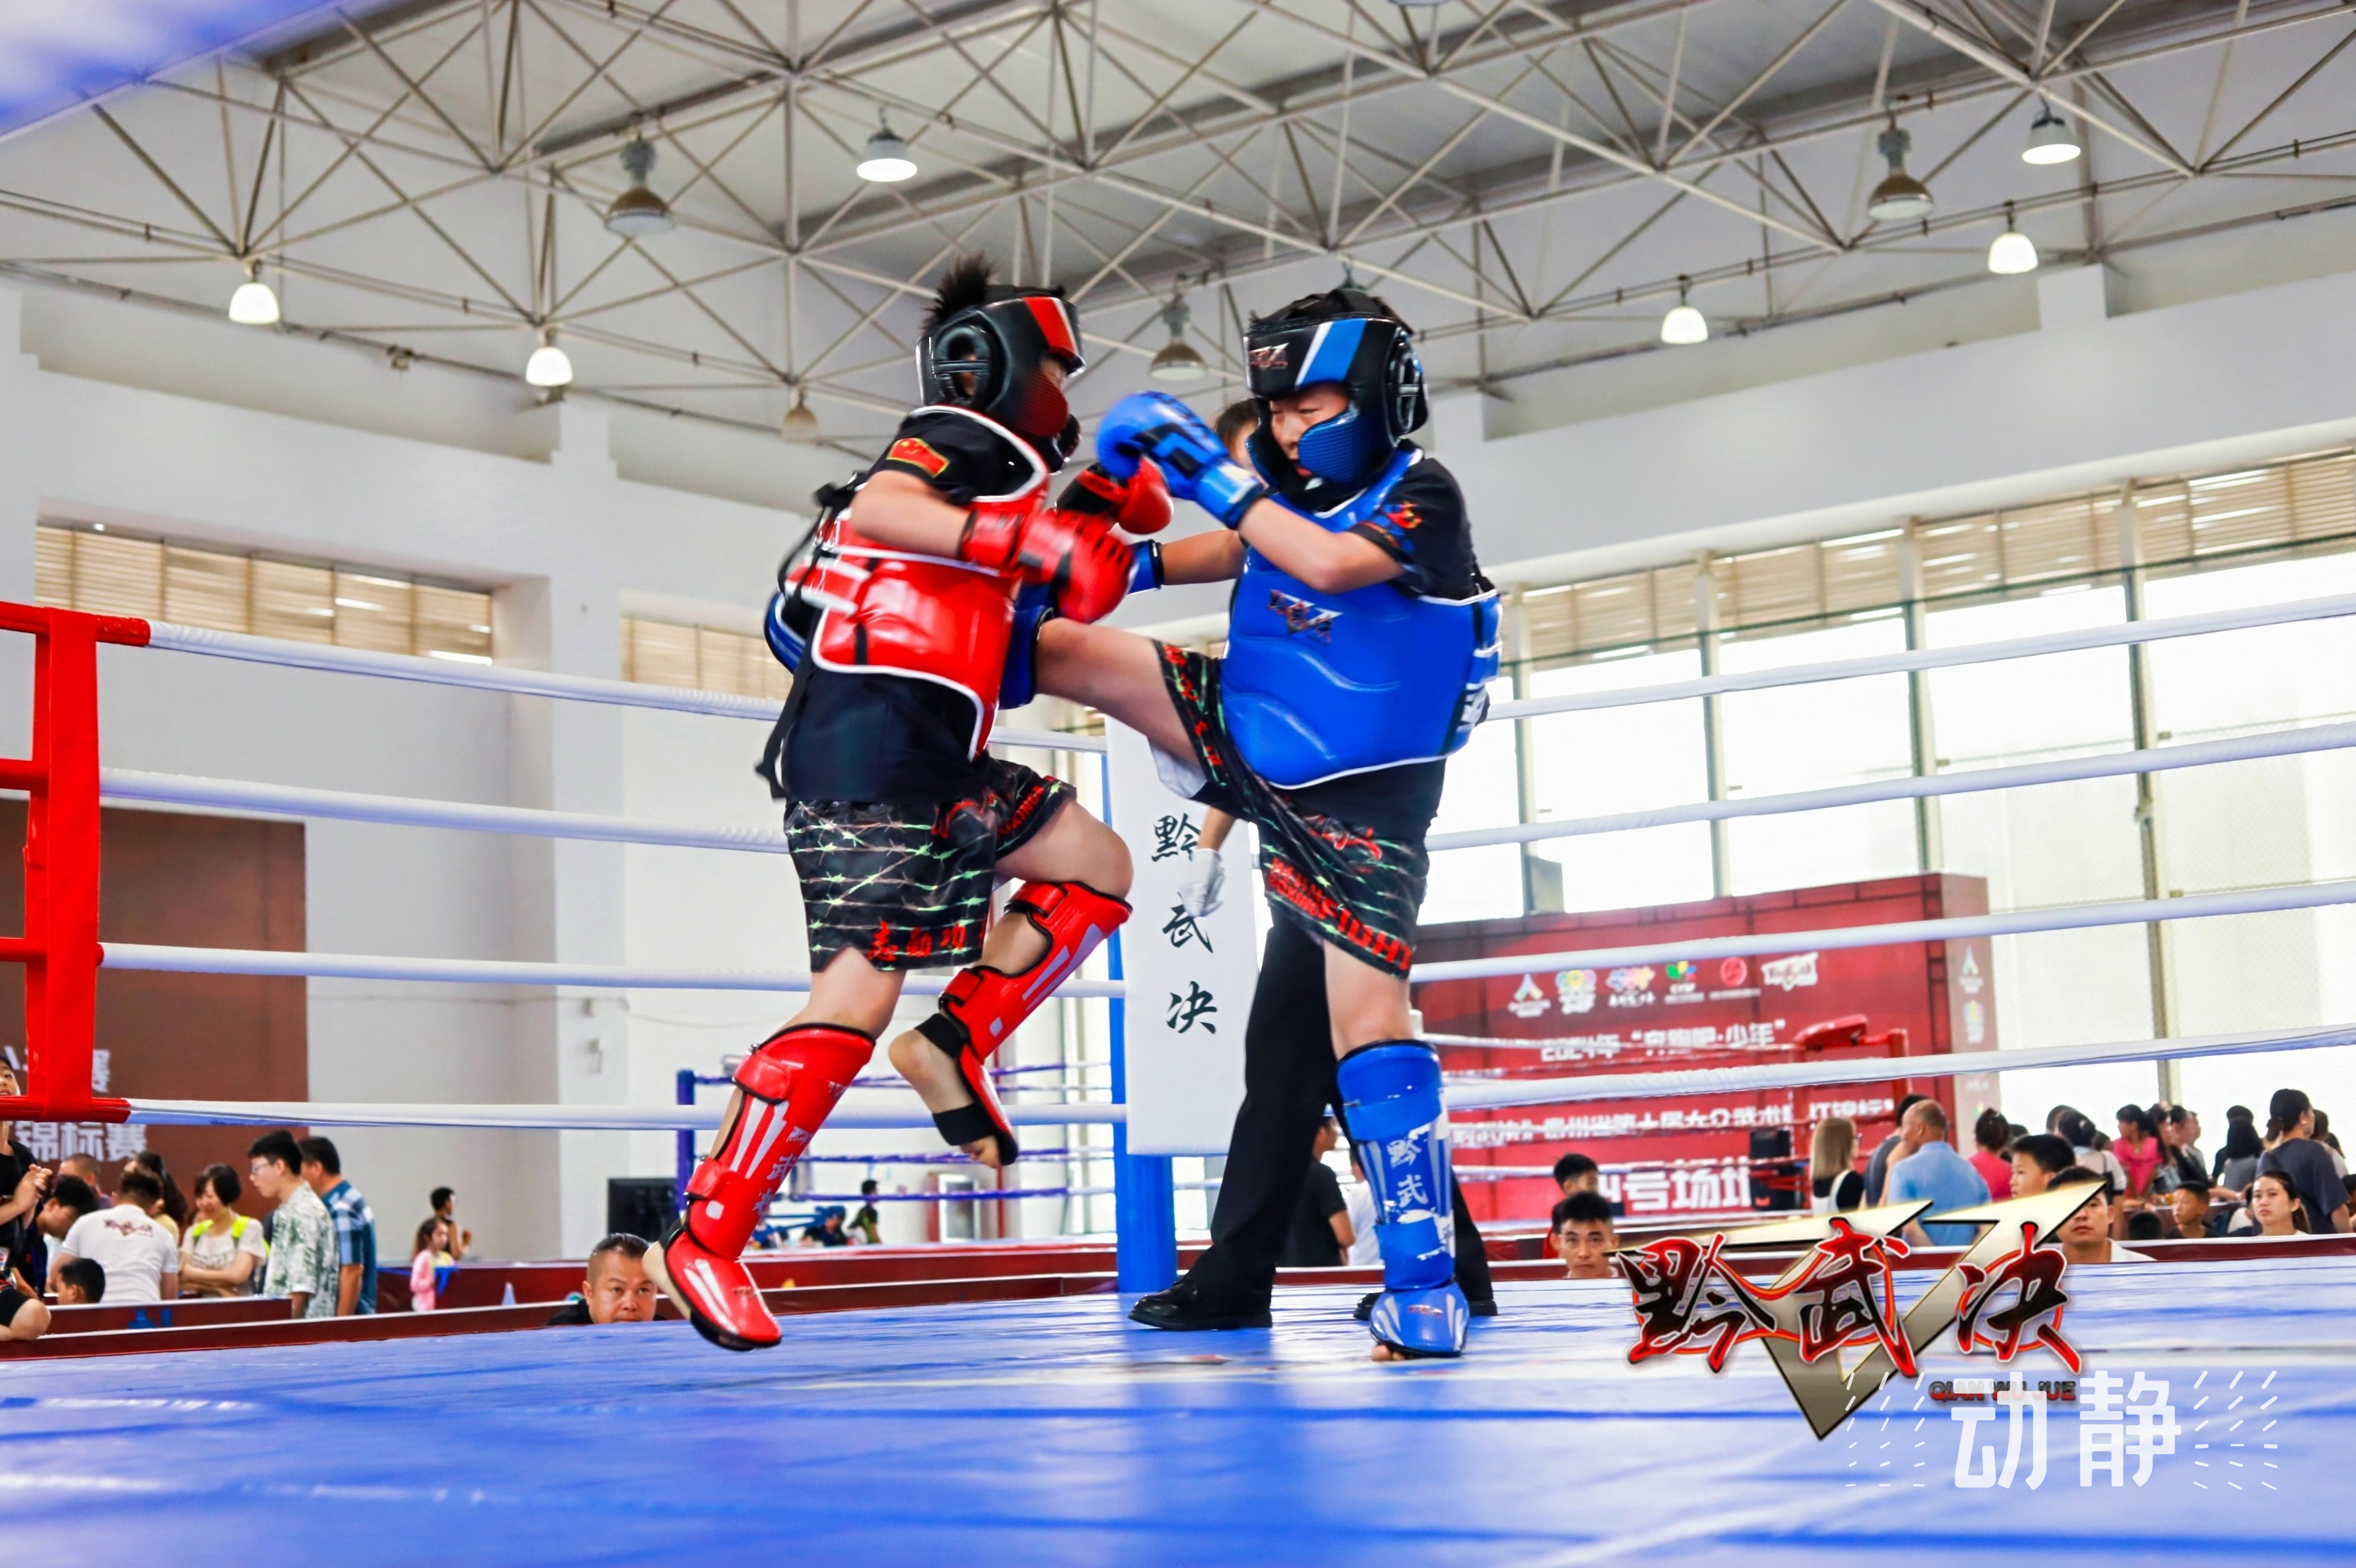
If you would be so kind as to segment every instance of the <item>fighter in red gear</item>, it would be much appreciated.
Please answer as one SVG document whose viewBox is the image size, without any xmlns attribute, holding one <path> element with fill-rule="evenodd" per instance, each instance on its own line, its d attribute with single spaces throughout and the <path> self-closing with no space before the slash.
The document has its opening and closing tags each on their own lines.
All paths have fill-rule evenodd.
<svg viewBox="0 0 2356 1568">
<path fill-rule="evenodd" d="M 740 1257 L 792 1165 L 873 1052 L 910 968 L 959 966 L 939 1013 L 894 1040 L 890 1053 L 951 1141 L 992 1168 L 1017 1157 L 1012 1130 L 989 1083 L 990 1057 L 1128 913 L 1129 857 L 1119 837 L 1073 804 L 1070 786 L 987 752 L 1021 593 L 1043 590 L 1054 613 L 1082 623 L 1109 613 L 1126 590 L 1132 556 L 1108 509 L 1055 507 L 1047 485 L 1078 440 L 1061 386 L 1082 365 L 1076 320 L 1059 294 L 992 287 L 987 264 L 971 257 L 953 266 L 926 320 L 918 357 L 926 402 L 911 413 L 786 587 L 817 613 L 762 770 L 781 800 L 808 923 L 812 987 L 807 1007 L 745 1061 L 720 1133 L 689 1185 L 681 1221 L 648 1257 L 649 1271 L 709 1340 L 733 1350 L 766 1347 L 780 1336 Z M 1115 482 L 1136 521 L 1151 522 L 1151 481 Z M 1009 920 L 991 921 L 992 887 L 1006 877 L 1025 881 Z"/>
</svg>

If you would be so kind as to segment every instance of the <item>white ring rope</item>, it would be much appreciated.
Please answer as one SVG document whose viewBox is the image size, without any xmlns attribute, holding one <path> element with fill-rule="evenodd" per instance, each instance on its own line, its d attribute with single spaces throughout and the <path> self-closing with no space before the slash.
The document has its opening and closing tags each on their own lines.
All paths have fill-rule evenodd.
<svg viewBox="0 0 2356 1568">
<path fill-rule="evenodd" d="M 1933 669 L 2249 629 L 2301 621 L 2356 614 L 2356 595 L 2343 595 L 2250 608 L 2134 622 L 1937 649 L 1927 649 L 1702 677 L 1680 682 L 1518 700 L 1494 705 L 1487 715 L 1491 720 L 1515 720 L 1560 712 L 1658 703 L 1727 693 Z"/>
<path fill-rule="evenodd" d="M 663 1132 L 712 1129 L 719 1126 L 725 1104 L 644 1106 L 549 1104 L 481 1104 L 211 1101 L 134 1099 L 128 1121 L 135 1125 L 189 1125 L 425 1126 L 552 1130 Z M 1058 1105 L 1011 1105 L 1004 1107 L 1010 1122 L 1018 1125 L 1064 1125 L 1124 1123 L 1128 1107 L 1120 1104 L 1080 1103 Z M 924 1111 L 838 1107 L 827 1119 L 827 1129 L 933 1129 L 934 1124 Z"/>
<path fill-rule="evenodd" d="M 1955 940 L 2293 910 L 2356 903 L 2356 880 L 2324 883 L 2083 905 L 1797 932 L 1771 932 L 1600 949 L 1497 956 L 1416 965 L 1409 976 L 1417 984 L 1584 968 L 1596 969 L 1682 959 L 1695 960 Z"/>
<path fill-rule="evenodd" d="M 109 943 L 102 944 L 102 965 L 120 970 L 436 982 L 487 985 L 762 992 L 807 992 L 811 983 L 808 973 L 741 970 L 688 970 L 547 962 L 408 957 Z M 1125 995 L 1121 982 L 1069 978 L 1058 988 L 1058 996 L 1107 998 Z M 939 995 L 949 975 L 910 973 L 902 987 L 905 995 Z"/>
<path fill-rule="evenodd" d="M 782 705 L 778 700 L 495 666 L 287 641 L 150 620 L 148 647 L 286 667 L 533 696 L 775 722 Z M 992 741 L 1005 746 L 1101 752 L 1107 744 L 1101 737 L 1039 731 L 999 730 Z"/>
<path fill-rule="evenodd" d="M 1931 797 L 2168 771 L 2356 747 L 2356 722 L 2303 727 L 2221 740 L 1954 773 L 1909 776 L 1779 795 L 1703 801 L 1593 816 L 1431 835 L 1426 843 L 1431 851 L 1533 842 L 1695 822 L 1830 809 L 1892 800 Z"/>
<path fill-rule="evenodd" d="M 1408 977 L 1419 984 L 1577 968 L 1601 968 L 1678 959 L 1696 960 L 1975 938 L 2314 908 L 2356 902 L 2356 880 L 2316 884 L 1796 932 L 1763 933 L 1601 949 L 1500 956 L 1416 965 Z M 111 943 L 102 945 L 104 966 L 128 970 L 583 987 L 807 992 L 810 976 L 794 972 L 679 970 L 541 962 L 404 957 Z M 1060 995 L 1118 998 L 1128 994 L 1124 981 L 1069 980 Z M 947 976 L 915 974 L 904 985 L 907 995 L 937 995 L 948 982 Z"/>
<path fill-rule="evenodd" d="M 1804 1088 L 1930 1077 L 2299 1050 L 2356 1044 L 2356 1025 L 2340 1025 L 2287 1035 L 2276 1031 L 1889 1058 L 1854 1058 L 1837 1061 L 1456 1084 L 1447 1087 L 1450 1111 Z"/>
</svg>

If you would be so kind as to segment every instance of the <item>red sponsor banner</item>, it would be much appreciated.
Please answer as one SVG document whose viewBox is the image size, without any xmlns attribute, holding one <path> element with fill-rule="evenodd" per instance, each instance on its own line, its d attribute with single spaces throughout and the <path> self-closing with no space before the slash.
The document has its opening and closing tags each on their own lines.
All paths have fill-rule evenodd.
<svg viewBox="0 0 2356 1568">
<path fill-rule="evenodd" d="M 1831 951 L 1804 944 L 1755 956 L 1582 968 L 1537 967 L 1507 976 L 1422 985 L 1415 994 L 1428 1033 L 1533 1042 L 1502 1049 L 1441 1045 L 1449 1072 L 1502 1077 L 1558 1077 L 1996 1049 L 1994 978 L 1989 944 L 1984 940 Z M 1804 1161 L 1815 1124 L 1836 1115 L 1858 1122 L 1859 1163 L 1892 1128 L 1895 1099 L 1911 1091 L 1940 1099 L 1967 1154 L 1972 1119 L 1996 1098 L 1994 1075 L 1911 1079 L 1899 1071 L 1890 1080 L 1819 1089 L 1603 1101 L 1451 1114 L 1458 1164 L 1543 1168 L 1575 1148 L 1601 1165 L 1604 1191 L 1637 1220 L 1721 1213 L 1755 1208 L 1753 1134 L 1788 1131 L 1793 1158 Z M 1986 884 L 1977 878 L 1926 875 L 1657 908 L 1425 926 L 1416 954 L 1422 962 L 1658 944 L 1751 933 L 1794 933 L 1986 912 Z M 1543 1176 L 1466 1183 L 1476 1219 L 1543 1220 L 1558 1193 Z"/>
</svg>

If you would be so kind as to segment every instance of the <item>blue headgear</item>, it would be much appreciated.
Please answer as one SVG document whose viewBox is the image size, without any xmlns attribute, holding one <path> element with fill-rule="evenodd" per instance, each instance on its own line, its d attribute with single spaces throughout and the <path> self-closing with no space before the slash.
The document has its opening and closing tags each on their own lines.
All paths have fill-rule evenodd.
<svg viewBox="0 0 2356 1568">
<path fill-rule="evenodd" d="M 1371 481 L 1407 436 L 1424 423 L 1427 412 L 1423 367 L 1414 350 L 1412 331 L 1376 299 L 1350 287 L 1297 304 L 1277 317 L 1255 319 L 1247 334 L 1248 388 L 1258 408 L 1259 424 L 1252 439 L 1253 454 L 1264 475 L 1280 491 L 1298 491 L 1304 483 L 1275 446 L 1269 430 L 1269 400 L 1315 384 L 1336 383 L 1349 399 L 1344 411 L 1306 431 L 1298 446 L 1298 464 L 1321 481 L 1357 486 Z M 1309 304 L 1328 305 L 1312 319 L 1295 313 Z"/>
</svg>

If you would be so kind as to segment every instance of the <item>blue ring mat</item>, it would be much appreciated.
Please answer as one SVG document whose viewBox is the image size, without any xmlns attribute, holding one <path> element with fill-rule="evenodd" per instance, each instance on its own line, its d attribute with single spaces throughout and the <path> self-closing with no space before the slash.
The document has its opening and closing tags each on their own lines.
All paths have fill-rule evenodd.
<svg viewBox="0 0 2356 1568">
<path fill-rule="evenodd" d="M 340 1563 L 904 1563 L 932 1568 L 961 1550 L 1012 1564 L 1535 1563 L 1724 1558 L 1759 1563 L 2010 1558 L 2029 1543 L 2079 1544 L 2111 1563 L 2356 1558 L 2356 1532 L 2331 1505 L 2356 1445 L 2356 1258 L 2075 1269 L 2065 1328 L 2094 1370 L 2167 1377 L 2184 1434 L 2145 1486 L 2078 1485 L 2076 1418 L 2056 1411 L 2043 1488 L 1961 1491 L 1953 1475 L 1961 1427 L 1924 1394 L 1931 1378 L 1991 1373 L 1993 1360 L 1936 1352 L 1822 1444 L 1813 1439 L 1759 1345 L 1714 1376 L 1697 1360 L 1626 1365 L 1633 1319 L 1615 1285 L 1509 1284 L 1462 1362 L 1372 1365 L 1348 1289 L 1285 1290 L 1271 1330 L 1178 1336 L 1130 1326 L 1114 1296 L 794 1317 L 779 1350 L 729 1356 L 677 1324 L 16 1364 L 0 1374 L 0 1536 L 24 1562 L 246 1563 L 280 1551 Z M 2036 1377 L 2062 1371 L 2041 1353 L 2024 1363 Z"/>
</svg>

